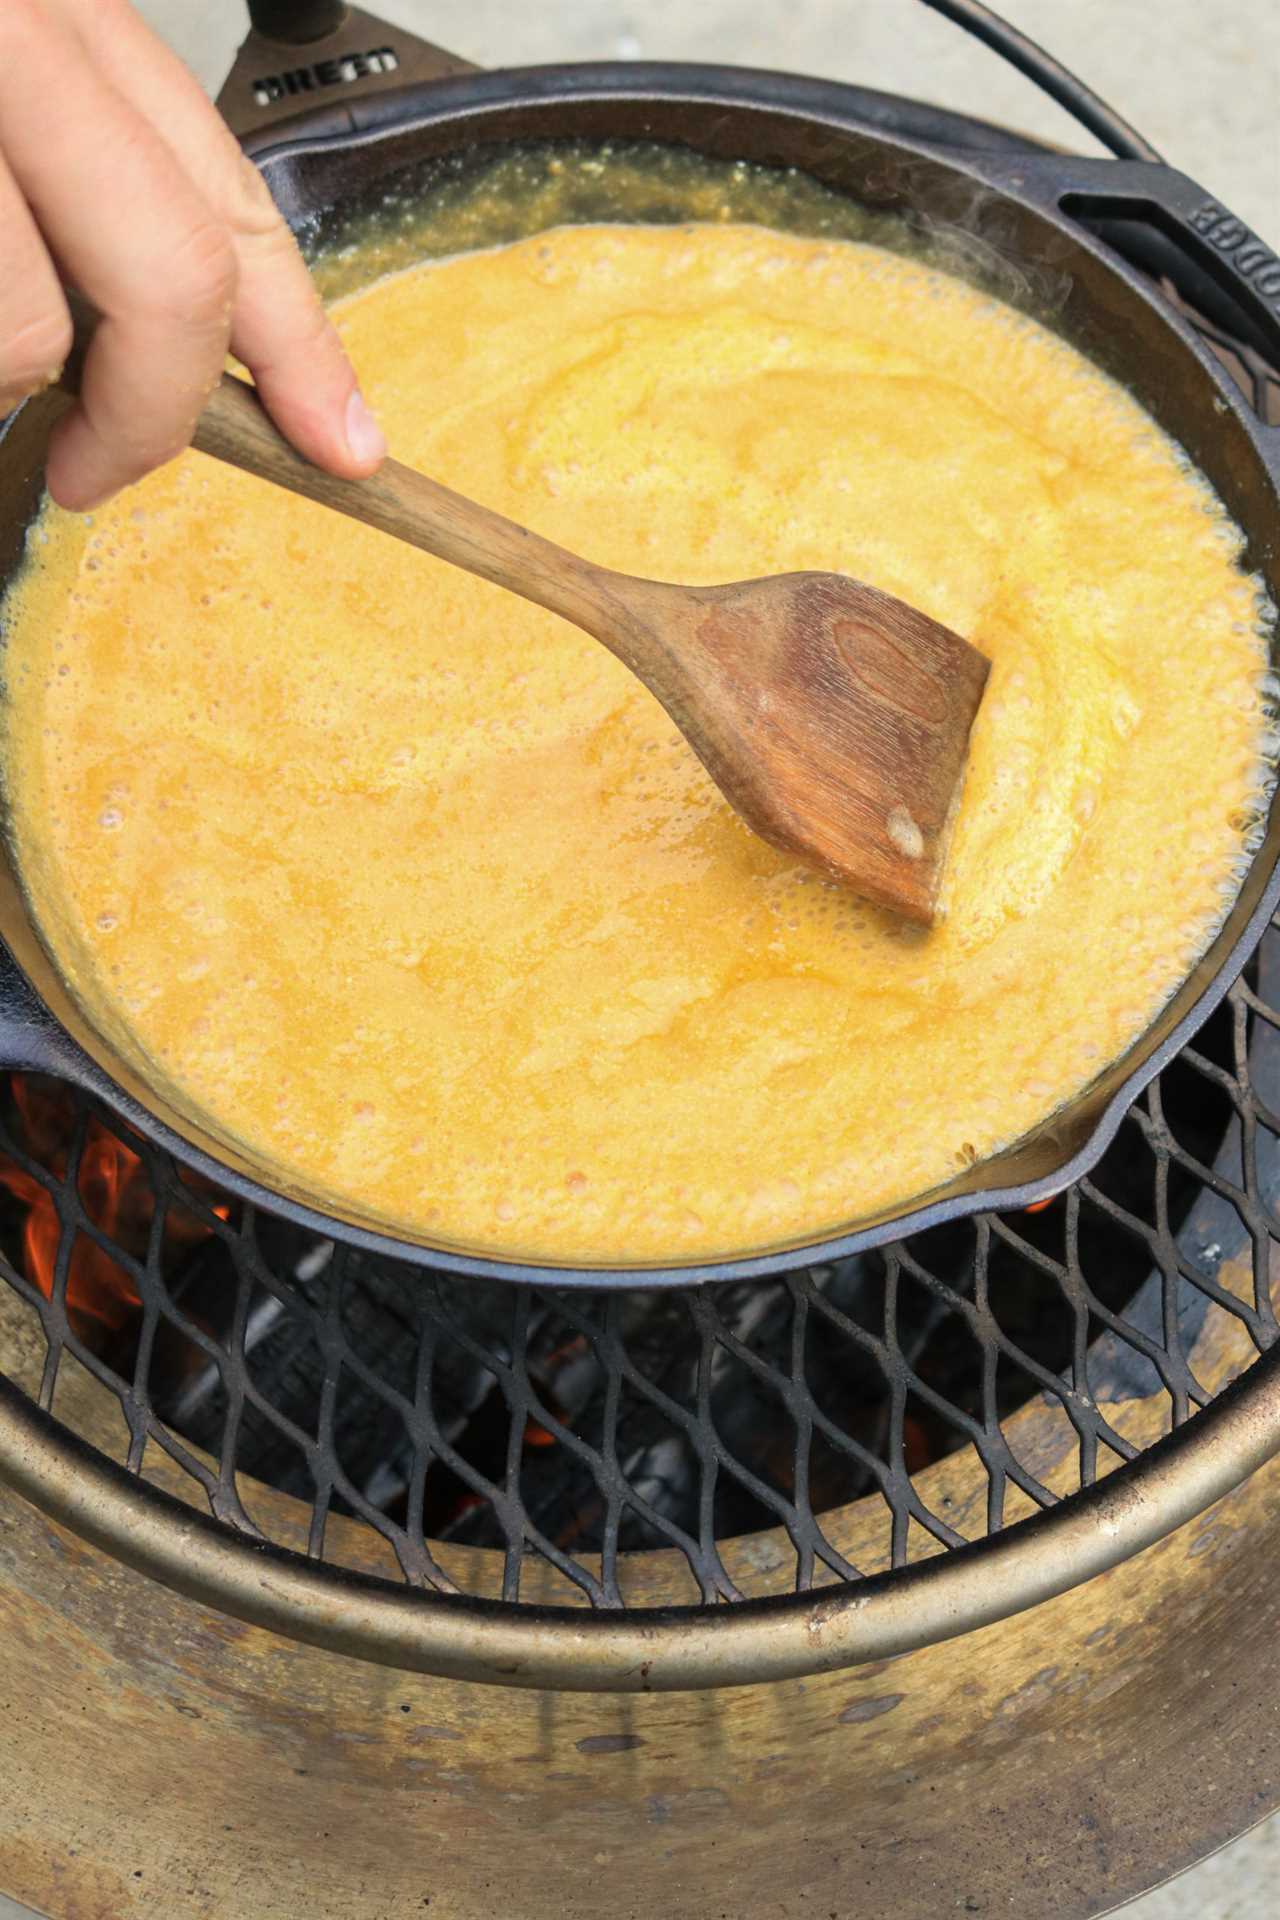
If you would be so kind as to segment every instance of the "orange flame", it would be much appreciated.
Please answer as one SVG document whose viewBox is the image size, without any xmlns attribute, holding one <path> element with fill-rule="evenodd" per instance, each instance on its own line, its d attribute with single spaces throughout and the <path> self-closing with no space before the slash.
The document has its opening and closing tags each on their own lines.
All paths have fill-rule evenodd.
<svg viewBox="0 0 1280 1920">
<path fill-rule="evenodd" d="M 145 1257 L 156 1204 L 154 1194 L 140 1158 L 95 1118 L 90 1117 L 78 1171 L 79 1196 L 86 1216 L 107 1238 L 134 1257 Z M 123 1330 L 141 1305 L 134 1283 L 118 1262 L 82 1231 L 75 1238 L 68 1267 L 66 1298 L 70 1320 L 80 1334 Z M 64 1088 L 16 1073 L 10 1077 L 13 1096 L 23 1123 L 27 1152 L 58 1180 L 64 1179 L 75 1125 L 75 1106 Z M 62 1230 L 54 1198 L 43 1184 L 10 1161 L 0 1158 L 0 1185 L 27 1209 L 22 1232 L 23 1267 L 27 1278 L 51 1299 Z M 170 1211 L 165 1221 L 166 1243 L 190 1246 L 211 1231 L 193 1216 Z M 224 1219 L 229 1209 L 222 1205 L 214 1209 Z"/>
</svg>

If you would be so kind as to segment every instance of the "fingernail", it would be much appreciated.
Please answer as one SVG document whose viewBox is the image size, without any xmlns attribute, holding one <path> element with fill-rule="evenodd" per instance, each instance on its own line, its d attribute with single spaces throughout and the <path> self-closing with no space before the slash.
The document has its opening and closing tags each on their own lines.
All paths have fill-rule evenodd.
<svg viewBox="0 0 1280 1920">
<path fill-rule="evenodd" d="M 347 404 L 345 423 L 347 445 L 352 456 L 362 464 L 380 461 L 387 452 L 387 442 L 382 430 L 357 388 L 352 391 Z"/>
</svg>

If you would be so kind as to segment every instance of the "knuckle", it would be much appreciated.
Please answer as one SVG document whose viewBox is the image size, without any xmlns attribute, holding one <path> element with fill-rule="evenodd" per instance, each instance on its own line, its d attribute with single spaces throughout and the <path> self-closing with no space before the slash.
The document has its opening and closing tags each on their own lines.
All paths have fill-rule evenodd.
<svg viewBox="0 0 1280 1920">
<path fill-rule="evenodd" d="M 236 283 L 236 254 L 232 235 L 225 221 L 203 201 L 188 177 L 174 172 L 172 156 L 163 148 L 153 127 L 132 115 L 116 130 L 113 143 L 103 160 L 103 172 L 133 182 L 138 201 L 135 222 L 140 246 L 132 258 L 133 285 L 126 306 L 155 319 L 210 324 L 227 318 Z"/>
<path fill-rule="evenodd" d="M 6 396 L 30 394 L 57 376 L 70 350 L 72 339 L 71 321 L 65 308 L 52 305 L 8 327 L 0 341 L 0 389 Z"/>
<path fill-rule="evenodd" d="M 295 243 L 273 199 L 263 176 L 247 155 L 237 150 L 233 219 L 236 232 L 245 238 L 269 243 L 292 251 Z"/>
<path fill-rule="evenodd" d="M 180 317 L 204 321 L 230 318 L 230 309 L 237 281 L 237 264 L 232 236 L 221 222 L 209 217 L 189 229 L 173 255 L 165 296 L 166 307 Z"/>
<path fill-rule="evenodd" d="M 322 354 L 333 336 L 332 323 L 318 300 L 303 304 L 273 344 L 272 352 L 256 355 L 253 364 L 256 379 L 274 376 L 288 370 L 314 366 L 314 356 Z"/>
<path fill-rule="evenodd" d="M 334 334 L 333 322 L 318 296 L 304 304 L 299 314 L 295 334 L 297 349 L 307 353 L 327 343 Z"/>
</svg>

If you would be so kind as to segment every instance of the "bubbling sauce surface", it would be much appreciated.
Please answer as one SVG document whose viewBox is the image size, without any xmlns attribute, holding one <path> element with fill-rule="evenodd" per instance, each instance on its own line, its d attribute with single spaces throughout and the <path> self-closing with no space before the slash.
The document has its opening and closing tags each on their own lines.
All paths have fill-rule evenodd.
<svg viewBox="0 0 1280 1920">
<path fill-rule="evenodd" d="M 1263 750 L 1263 610 L 1225 511 L 1136 403 L 1059 339 L 956 279 L 875 247 L 712 227 L 573 227 L 399 273 L 342 305 L 339 323 L 396 455 L 608 566 L 696 583 L 809 568 L 848 571 L 918 605 L 992 658 L 935 930 L 909 930 L 771 850 L 739 823 L 654 700 L 599 644 L 540 609 L 263 484 L 188 455 L 82 524 L 54 511 L 8 615 L 7 779 L 20 866 L 45 937 L 89 1015 L 211 1130 L 278 1170 L 280 1184 L 429 1237 L 522 1255 L 610 1261 L 710 1256 L 819 1232 L 926 1191 L 1035 1126 L 1119 1054 L 1169 996 L 1224 914 L 1256 807 Z"/>
</svg>

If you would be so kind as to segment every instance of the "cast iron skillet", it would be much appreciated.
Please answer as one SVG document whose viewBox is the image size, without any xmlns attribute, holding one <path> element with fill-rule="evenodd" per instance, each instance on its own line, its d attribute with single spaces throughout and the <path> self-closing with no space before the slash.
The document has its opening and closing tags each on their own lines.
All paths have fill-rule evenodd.
<svg viewBox="0 0 1280 1920">
<path fill-rule="evenodd" d="M 1242 330 L 1280 359 L 1280 262 L 1191 180 L 1151 161 L 1077 159 L 1025 148 L 994 132 L 989 152 L 947 146 L 950 116 L 823 81 L 716 67 L 629 63 L 456 74 L 293 120 L 284 139 L 259 136 L 251 145 L 275 196 L 294 224 L 374 198 L 427 160 L 488 145 L 561 139 L 658 141 L 720 158 L 799 168 L 848 197 L 917 222 L 961 225 L 1030 275 L 1050 273 L 1063 293 L 1054 321 L 1061 334 L 1128 386 L 1205 473 L 1249 539 L 1245 560 L 1280 600 L 1280 428 L 1263 426 L 1216 361 L 1155 287 L 1101 236 L 1126 237 L 1126 250 L 1197 277 L 1208 298 L 1228 301 Z M 1134 1097 L 1177 1052 L 1222 997 L 1260 937 L 1280 896 L 1280 799 L 1231 913 L 1215 942 L 1140 1041 L 1043 1129 L 912 1205 L 809 1242 L 744 1249 L 742 1257 L 671 1267 L 564 1267 L 495 1259 L 457 1246 L 396 1239 L 378 1219 L 330 1211 L 267 1165 L 193 1124 L 96 1032 L 68 994 L 32 923 L 7 846 L 0 850 L 0 1067 L 48 1070 L 91 1092 L 144 1136 L 252 1203 L 357 1245 L 457 1271 L 557 1285 L 651 1285 L 759 1275 L 841 1255 L 989 1207 L 1022 1207 L 1065 1186 L 1097 1161 Z M 39 507 L 48 408 L 33 399 L 0 432 L 0 579 L 20 563 L 25 530 Z"/>
</svg>

